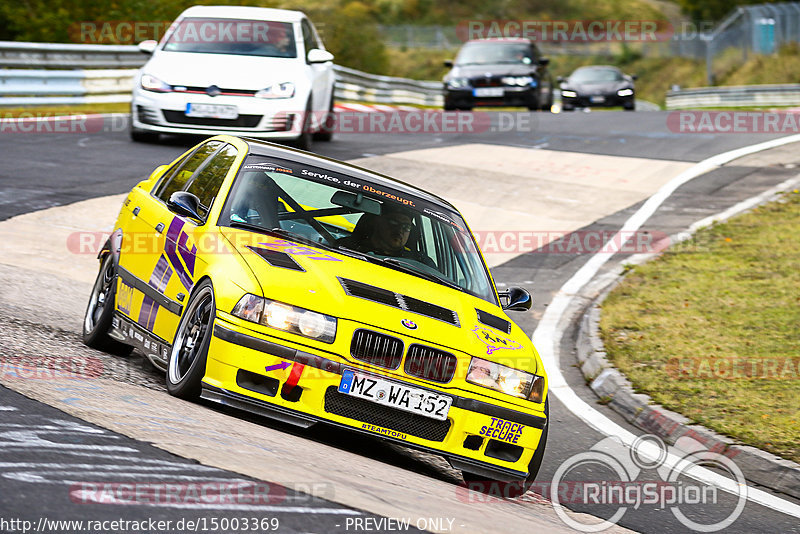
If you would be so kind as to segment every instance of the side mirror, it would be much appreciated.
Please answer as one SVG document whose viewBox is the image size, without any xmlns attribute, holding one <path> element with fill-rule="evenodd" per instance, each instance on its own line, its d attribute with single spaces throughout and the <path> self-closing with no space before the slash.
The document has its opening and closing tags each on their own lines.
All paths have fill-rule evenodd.
<svg viewBox="0 0 800 534">
<path fill-rule="evenodd" d="M 309 64 L 324 63 L 333 61 L 334 57 L 330 52 L 323 50 L 314 48 L 308 51 L 307 56 L 307 60 Z"/>
<path fill-rule="evenodd" d="M 193 194 L 183 191 L 175 191 L 170 197 L 167 203 L 167 206 L 169 210 L 179 215 L 188 217 L 199 220 L 203 218 L 199 215 L 200 205 L 200 201 L 198 197 Z"/>
<path fill-rule="evenodd" d="M 562 83 L 566 81 L 566 79 L 562 76 L 558 76 L 556 79 L 556 80 L 558 83 Z"/>
<path fill-rule="evenodd" d="M 506 291 L 499 293 L 499 296 L 508 299 L 508 303 L 502 307 L 504 310 L 517 311 L 526 311 L 530 309 L 532 305 L 532 298 L 529 292 L 523 288 L 515 287 L 511 287 Z"/>
<path fill-rule="evenodd" d="M 138 48 L 140 52 L 147 54 L 152 54 L 155 50 L 158 44 L 157 40 L 145 40 L 138 44 Z"/>
<path fill-rule="evenodd" d="M 630 75 L 631 79 L 635 81 L 636 80 L 638 79 L 638 76 L 634 74 Z"/>
<path fill-rule="evenodd" d="M 546 66 L 549 65 L 550 61 L 550 59 L 545 57 L 541 57 L 538 61 L 538 65 L 542 66 Z"/>
<path fill-rule="evenodd" d="M 453 60 L 449 59 L 448 59 L 443 62 L 443 63 L 445 67 L 451 68 L 455 65 L 454 64 Z"/>
</svg>

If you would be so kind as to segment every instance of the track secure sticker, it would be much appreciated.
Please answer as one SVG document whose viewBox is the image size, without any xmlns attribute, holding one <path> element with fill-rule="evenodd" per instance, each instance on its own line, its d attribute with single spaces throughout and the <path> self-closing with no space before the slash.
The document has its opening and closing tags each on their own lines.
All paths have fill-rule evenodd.
<svg viewBox="0 0 800 534">
<path fill-rule="evenodd" d="M 486 354 L 490 355 L 494 352 L 501 349 L 516 350 L 522 348 L 522 344 L 513 339 L 496 333 L 482 326 L 477 325 L 473 327 L 473 331 L 479 340 L 487 346 L 487 350 Z"/>
<path fill-rule="evenodd" d="M 520 437 L 525 426 L 518 423 L 514 423 L 497 418 L 492 418 L 491 425 L 481 427 L 480 435 L 508 443 L 517 444 Z"/>
</svg>

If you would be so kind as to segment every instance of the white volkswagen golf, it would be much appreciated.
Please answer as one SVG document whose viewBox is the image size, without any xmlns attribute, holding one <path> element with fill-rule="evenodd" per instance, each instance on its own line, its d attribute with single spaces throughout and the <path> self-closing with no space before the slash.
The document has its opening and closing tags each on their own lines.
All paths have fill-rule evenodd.
<svg viewBox="0 0 800 534">
<path fill-rule="evenodd" d="M 301 148 L 308 149 L 312 139 L 331 140 L 333 128 L 333 98 L 334 88 L 333 55 L 326 51 L 312 23 L 302 12 L 267 8 L 231 6 L 194 6 L 184 11 L 169 28 L 160 42 L 146 41 L 139 44 L 140 51 L 153 55 L 136 75 L 132 100 L 131 138 L 135 141 L 156 141 L 161 133 L 214 135 L 222 132 L 231 134 L 295 142 Z"/>
</svg>

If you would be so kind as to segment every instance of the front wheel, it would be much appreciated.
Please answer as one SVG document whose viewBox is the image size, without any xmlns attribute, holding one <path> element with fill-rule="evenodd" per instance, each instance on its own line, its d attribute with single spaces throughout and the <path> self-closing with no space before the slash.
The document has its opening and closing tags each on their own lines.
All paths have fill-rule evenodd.
<svg viewBox="0 0 800 534">
<path fill-rule="evenodd" d="M 318 141 L 328 142 L 332 140 L 336 124 L 335 109 L 334 96 L 332 92 L 329 105 L 329 109 L 321 123 L 319 131 L 313 134 L 313 140 Z"/>
<path fill-rule="evenodd" d="M 208 353 L 216 311 L 213 287 L 210 281 L 206 280 L 199 285 L 190 298 L 176 332 L 168 363 L 166 382 L 168 392 L 174 396 L 188 400 L 194 400 L 198 398 L 202 389 L 201 381 L 205 373 Z"/>
<path fill-rule="evenodd" d="M 312 129 L 312 111 L 311 104 L 312 100 L 310 97 L 302 119 L 301 133 L 300 134 L 293 144 L 299 149 L 308 151 L 311 149 L 313 136 Z"/>
<path fill-rule="evenodd" d="M 115 305 L 116 281 L 116 266 L 112 254 L 107 254 L 102 261 L 101 267 L 92 290 L 84 318 L 82 333 L 83 343 L 90 347 L 107 352 L 123 355 L 130 353 L 133 348 L 109 337 Z"/>
</svg>

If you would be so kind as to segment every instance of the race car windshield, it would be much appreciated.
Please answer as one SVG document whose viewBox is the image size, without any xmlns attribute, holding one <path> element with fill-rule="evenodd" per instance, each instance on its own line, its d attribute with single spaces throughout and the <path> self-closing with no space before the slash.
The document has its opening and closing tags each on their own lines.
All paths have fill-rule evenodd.
<svg viewBox="0 0 800 534">
<path fill-rule="evenodd" d="M 574 83 L 593 83 L 616 82 L 623 81 L 623 77 L 620 72 L 612 69 L 587 69 L 585 70 L 578 70 L 570 77 L 570 81 Z"/>
<path fill-rule="evenodd" d="M 445 206 L 376 184 L 321 169 L 313 169 L 251 155 L 245 162 L 227 199 L 219 220 L 219 225 L 272 232 L 305 245 L 310 244 L 404 272 L 463 291 L 493 303 L 497 303 L 490 277 L 476 245 L 463 220 L 458 213 Z"/>
<path fill-rule="evenodd" d="M 187 18 L 182 20 L 175 26 L 164 47 L 164 51 L 237 55 L 288 58 L 296 58 L 297 54 L 292 24 L 280 22 L 253 20 L 198 18 Z"/>
<path fill-rule="evenodd" d="M 469 65 L 498 64 L 529 64 L 532 62 L 530 45 L 522 43 L 476 43 L 465 45 L 458 54 L 455 63 L 460 66 Z"/>
</svg>

